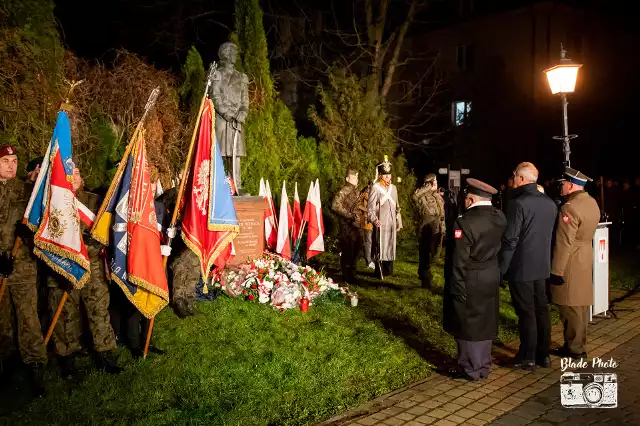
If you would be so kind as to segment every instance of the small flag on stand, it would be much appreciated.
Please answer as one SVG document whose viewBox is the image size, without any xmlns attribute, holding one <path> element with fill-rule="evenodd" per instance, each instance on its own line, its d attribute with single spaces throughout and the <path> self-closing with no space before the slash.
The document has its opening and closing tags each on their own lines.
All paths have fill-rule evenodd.
<svg viewBox="0 0 640 426">
<path fill-rule="evenodd" d="M 308 196 L 307 197 L 303 219 L 308 223 L 307 248 L 307 259 L 324 252 L 324 241 L 323 237 L 324 233 L 324 228 L 320 195 L 319 181 L 317 178 L 315 185 L 311 183 Z"/>
<path fill-rule="evenodd" d="M 275 216 L 275 210 L 268 179 L 265 183 L 261 178 L 260 187 L 260 196 L 262 196 L 267 205 L 264 211 L 264 221 L 265 237 L 267 249 L 272 250 L 276 249 L 278 234 L 277 226 Z"/>
<path fill-rule="evenodd" d="M 278 228 L 276 252 L 286 259 L 291 259 L 291 252 L 290 233 L 293 226 L 293 216 L 286 192 L 286 183 L 283 182 L 280 207 L 280 216 Z"/>
<path fill-rule="evenodd" d="M 297 181 L 295 185 L 293 205 L 293 227 L 292 238 L 294 247 L 297 247 L 297 242 L 300 237 L 300 233 L 302 228 L 303 215 L 302 213 L 300 201 L 297 188 Z"/>
</svg>

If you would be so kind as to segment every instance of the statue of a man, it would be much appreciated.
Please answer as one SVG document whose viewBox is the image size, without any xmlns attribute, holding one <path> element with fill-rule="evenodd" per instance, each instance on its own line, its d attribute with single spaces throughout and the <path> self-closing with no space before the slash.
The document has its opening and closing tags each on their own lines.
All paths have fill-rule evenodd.
<svg viewBox="0 0 640 426">
<path fill-rule="evenodd" d="M 241 187 L 240 166 L 240 158 L 246 156 L 246 151 L 243 133 L 243 126 L 245 122 L 249 107 L 248 86 L 248 76 L 234 69 L 237 58 L 237 48 L 235 44 L 228 42 L 221 45 L 218 52 L 219 58 L 219 65 L 214 74 L 211 89 L 211 98 L 214 104 L 216 114 L 215 131 L 227 172 L 231 175 L 238 191 Z"/>
</svg>

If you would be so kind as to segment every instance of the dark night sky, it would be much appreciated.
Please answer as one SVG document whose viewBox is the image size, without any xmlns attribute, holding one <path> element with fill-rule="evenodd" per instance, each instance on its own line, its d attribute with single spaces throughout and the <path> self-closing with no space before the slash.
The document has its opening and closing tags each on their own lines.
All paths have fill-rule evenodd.
<svg viewBox="0 0 640 426">
<path fill-rule="evenodd" d="M 220 43 L 226 40 L 233 26 L 233 1 L 191 0 L 99 0 L 93 1 L 57 0 L 55 10 L 65 45 L 78 55 L 87 59 L 98 58 L 108 63 L 114 50 L 124 48 L 140 55 L 158 67 L 178 72 L 190 46 L 196 45 L 206 64 L 217 58 L 217 49 Z M 626 175 L 639 174 L 636 164 L 636 118 L 640 110 L 634 95 L 640 87 L 636 75 L 640 65 L 637 58 L 638 29 L 629 10 L 629 4 L 618 0 L 583 0 L 563 2 L 591 6 L 598 16 L 618 27 L 620 43 L 612 43 L 610 57 L 603 57 L 597 87 L 590 87 L 589 99 L 581 105 L 570 104 L 570 131 L 580 134 L 573 147 L 574 152 L 579 151 L 581 138 L 605 144 L 590 156 L 600 173 Z M 308 0 L 269 0 L 261 2 L 265 15 L 293 13 L 297 15 L 297 11 L 319 3 Z M 418 31 L 443 24 L 446 20 L 446 12 L 440 21 L 432 19 L 434 8 L 428 16 L 420 16 L 412 31 Z M 493 5 L 499 9 L 512 6 L 515 2 L 525 4 L 531 1 L 507 0 L 487 0 L 476 4 Z M 350 7 L 349 2 L 336 2 L 337 7 Z M 438 7 L 447 7 L 445 0 Z M 558 117 L 559 132 L 562 118 Z M 323 7 L 329 7 L 328 0 Z"/>
</svg>

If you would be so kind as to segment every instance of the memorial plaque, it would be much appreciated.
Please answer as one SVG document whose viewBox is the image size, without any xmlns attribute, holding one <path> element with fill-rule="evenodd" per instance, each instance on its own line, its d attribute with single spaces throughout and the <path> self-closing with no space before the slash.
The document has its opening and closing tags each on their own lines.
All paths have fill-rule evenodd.
<svg viewBox="0 0 640 426">
<path fill-rule="evenodd" d="M 246 262 L 251 259 L 255 259 L 261 256 L 264 250 L 264 210 L 267 205 L 262 197 L 256 196 L 235 196 L 233 199 L 240 228 L 240 232 L 234 241 L 234 245 L 236 254 L 231 264 L 235 265 Z"/>
</svg>

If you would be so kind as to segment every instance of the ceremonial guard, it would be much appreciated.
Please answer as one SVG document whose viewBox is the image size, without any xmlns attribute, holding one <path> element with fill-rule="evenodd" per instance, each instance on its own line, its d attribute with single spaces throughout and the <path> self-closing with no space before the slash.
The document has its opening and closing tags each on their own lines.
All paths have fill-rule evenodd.
<svg viewBox="0 0 640 426">
<path fill-rule="evenodd" d="M 419 242 L 419 259 L 418 274 L 423 287 L 427 288 L 431 288 L 432 284 L 432 275 L 430 269 L 431 264 L 446 228 L 445 223 L 444 201 L 438 192 L 437 180 L 435 174 L 428 174 L 425 178 L 424 185 L 416 190 L 413 195 L 413 202 L 419 216 L 418 234 Z"/>
<path fill-rule="evenodd" d="M 343 279 L 346 283 L 354 284 L 357 282 L 356 277 L 356 262 L 362 247 L 362 236 L 360 226 L 359 210 L 357 205 L 359 196 L 357 187 L 358 183 L 358 172 L 354 170 L 350 169 L 347 174 L 345 185 L 339 191 L 334 198 L 332 204 L 332 210 L 340 219 L 340 224 L 341 268 Z"/>
<path fill-rule="evenodd" d="M 491 354 L 492 340 L 498 336 L 500 270 L 498 260 L 502 237 L 506 228 L 506 219 L 503 213 L 491 205 L 492 196 L 497 193 L 496 189 L 481 181 L 469 178 L 465 201 L 466 211 L 456 219 L 453 229 L 452 254 L 452 264 L 445 283 L 443 306 L 444 314 L 444 329 L 455 338 L 457 345 L 458 368 L 451 373 L 457 376 L 475 380 L 488 377 L 492 361 Z"/>
<path fill-rule="evenodd" d="M 7 282 L 0 304 L 0 377 L 9 373 L 8 362 L 14 346 L 12 304 L 15 311 L 19 349 L 22 360 L 30 369 L 32 390 L 36 395 L 44 392 L 43 374 L 47 358 L 38 312 L 36 281 L 36 260 L 31 254 L 32 234 L 26 226 L 21 223 L 30 194 L 26 192 L 24 183 L 16 178 L 18 159 L 15 148 L 11 146 L 2 146 L 0 150 L 0 277 Z M 23 239 L 17 254 L 14 258 L 12 251 L 17 236 Z"/>
<path fill-rule="evenodd" d="M 93 345 L 95 352 L 94 360 L 96 368 L 113 374 L 123 371 L 117 364 L 115 358 L 116 339 L 110 320 L 109 306 L 110 302 L 110 297 L 104 257 L 100 254 L 102 246 L 89 235 L 88 229 L 85 224 L 81 222 L 81 227 L 90 262 L 90 274 L 89 279 L 81 289 L 73 289 L 71 283 L 53 271 L 49 271 L 47 280 L 49 287 L 49 310 L 54 313 L 62 301 L 65 291 L 69 293 L 53 332 L 53 339 L 61 371 L 63 377 L 75 375 L 75 357 L 81 350 L 82 319 L 80 306 L 82 302 L 93 340 Z M 84 183 L 78 169 L 74 167 L 72 184 L 77 200 L 86 206 L 90 211 L 95 212 L 100 208 L 100 202 L 98 196 L 83 189 Z"/>
<path fill-rule="evenodd" d="M 560 318 L 564 328 L 564 345 L 554 353 L 563 357 L 581 358 L 586 356 L 587 327 L 589 320 L 589 306 L 593 304 L 592 274 L 593 262 L 593 250 L 592 246 L 594 234 L 600 219 L 600 212 L 597 202 L 583 189 L 587 182 L 592 180 L 577 170 L 566 167 L 561 183 L 561 194 L 566 200 L 559 210 L 551 268 L 551 299 L 559 308 Z"/>
<path fill-rule="evenodd" d="M 392 166 L 386 155 L 383 162 L 377 166 L 375 182 L 370 191 L 368 201 L 368 219 L 374 225 L 372 255 L 376 261 L 375 270 L 376 276 L 382 279 L 393 274 L 393 265 L 396 255 L 396 238 L 401 222 L 399 211 L 398 198 L 396 186 L 391 183 L 392 175 Z"/>
</svg>

